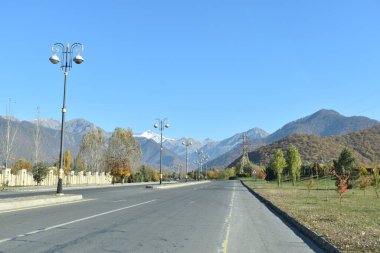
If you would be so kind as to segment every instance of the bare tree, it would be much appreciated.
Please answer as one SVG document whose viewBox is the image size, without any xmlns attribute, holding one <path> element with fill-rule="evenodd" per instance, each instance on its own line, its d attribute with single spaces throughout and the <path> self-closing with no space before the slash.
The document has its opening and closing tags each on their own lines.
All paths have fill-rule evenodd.
<svg viewBox="0 0 380 253">
<path fill-rule="evenodd" d="M 17 120 L 12 117 L 11 112 L 11 104 L 12 100 L 13 99 L 9 98 L 9 102 L 6 109 L 6 114 L 5 118 L 6 122 L 5 126 L 2 127 L 1 132 L 1 147 L 2 159 L 6 169 L 7 168 L 9 167 L 9 163 L 12 157 L 13 150 L 14 146 L 14 142 L 16 135 L 18 131 L 19 124 Z"/>
<path fill-rule="evenodd" d="M 105 138 L 101 129 L 99 128 L 94 128 L 89 132 L 84 135 L 80 149 L 78 158 L 84 163 L 86 170 L 92 171 L 92 173 L 101 171 L 104 165 L 105 145 Z"/>
<path fill-rule="evenodd" d="M 35 127 L 33 135 L 34 141 L 34 164 L 37 164 L 38 160 L 39 162 L 39 158 L 41 147 L 41 140 L 40 121 L 40 109 L 38 105 L 37 110 L 37 117 L 35 121 Z"/>
<path fill-rule="evenodd" d="M 131 172 L 135 171 L 140 162 L 141 158 L 141 149 L 140 145 L 133 136 L 132 130 L 128 129 L 116 128 L 110 139 L 106 156 L 107 161 L 108 165 L 112 167 L 114 165 L 119 165 L 126 170 L 130 165 L 132 171 Z"/>
</svg>

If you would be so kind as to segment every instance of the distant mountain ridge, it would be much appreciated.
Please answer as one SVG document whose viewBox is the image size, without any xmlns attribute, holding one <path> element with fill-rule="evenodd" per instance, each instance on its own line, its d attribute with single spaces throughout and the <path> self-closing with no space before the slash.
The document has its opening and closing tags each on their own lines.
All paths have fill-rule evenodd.
<svg viewBox="0 0 380 253">
<path fill-rule="evenodd" d="M 358 131 L 379 124 L 379 121 L 374 120 L 363 116 L 358 116 L 346 117 L 333 110 L 322 109 L 313 114 L 289 123 L 283 126 L 283 127 L 272 134 L 267 138 L 266 143 L 270 143 L 296 133 L 323 136 L 327 136 L 340 135 Z"/>
<path fill-rule="evenodd" d="M 270 144 L 274 142 L 295 134 L 304 134 L 320 136 L 328 136 L 341 135 L 362 130 L 379 124 L 380 122 L 366 117 L 360 116 L 346 117 L 333 110 L 322 109 L 310 115 L 291 122 L 285 125 L 280 129 L 264 138 L 256 140 L 250 140 L 250 147 L 252 151 L 262 146 Z M 231 163 L 242 154 L 242 147 L 237 147 L 216 158 L 208 163 L 208 166 L 215 167 L 224 167 Z"/>
<path fill-rule="evenodd" d="M 358 165 L 363 165 L 369 167 L 373 167 L 373 157 L 380 157 L 380 125 L 377 125 L 360 131 L 338 136 L 330 136 L 322 137 L 314 135 L 299 134 L 295 134 L 259 148 L 249 153 L 249 159 L 257 164 L 267 165 L 277 149 L 281 149 L 285 153 L 291 144 L 298 148 L 301 158 L 304 164 L 311 164 L 315 162 L 326 164 L 338 159 L 340 153 L 344 147 L 349 148 L 353 153 Z M 228 166 L 235 166 L 239 161 L 240 157 L 233 162 Z"/>
<path fill-rule="evenodd" d="M 291 122 L 287 124 L 272 134 L 270 134 L 259 128 L 253 128 L 245 132 L 239 133 L 220 141 L 215 141 L 208 139 L 201 141 L 191 138 L 192 145 L 188 147 L 189 169 L 196 169 L 195 161 L 199 158 L 196 151 L 200 150 L 208 154 L 209 158 L 208 167 L 224 167 L 231 163 L 241 155 L 243 135 L 247 134 L 251 151 L 274 142 L 295 134 L 308 134 L 324 136 L 329 136 L 342 135 L 347 133 L 354 132 L 379 124 L 379 122 L 375 120 L 360 116 L 346 117 L 333 110 L 327 110 L 323 109 L 313 114 Z M 39 119 L 43 138 L 42 143 L 43 149 L 41 152 L 41 158 L 47 161 L 54 161 L 58 158 L 60 137 L 60 122 L 52 119 Z M 65 149 L 70 149 L 74 157 L 77 154 L 84 134 L 96 127 L 93 123 L 83 119 L 76 119 L 65 122 Z M 31 160 L 33 153 L 33 135 L 36 119 L 30 122 L 26 121 L 17 121 L 19 126 L 19 131 L 15 141 L 15 159 L 23 158 Z M 135 138 L 140 142 L 143 153 L 142 163 L 157 166 L 159 165 L 160 135 L 150 130 L 140 134 L 135 134 Z M 176 166 L 184 166 L 186 149 L 182 142 L 188 138 L 173 139 L 163 136 L 163 144 L 164 148 L 163 157 L 163 164 L 165 168 L 172 168 Z M 0 116 L 0 129 L 4 126 L 6 120 Z M 112 133 L 107 132 L 103 130 L 106 138 L 110 137 Z"/>
<path fill-rule="evenodd" d="M 198 158 L 196 151 L 203 151 L 208 155 L 210 160 L 211 160 L 227 152 L 242 143 L 243 134 L 247 134 L 248 138 L 252 140 L 260 139 L 268 136 L 268 133 L 263 130 L 259 128 L 254 128 L 242 133 L 238 133 L 231 137 L 221 141 L 214 141 L 210 139 L 206 139 L 203 141 L 196 140 L 192 138 L 185 138 L 176 139 L 170 138 L 163 136 L 163 146 L 167 149 L 181 157 L 185 162 L 186 148 L 182 143 L 183 141 L 188 140 L 192 143 L 188 148 L 189 167 L 196 168 L 195 163 Z M 160 143 L 160 135 L 149 130 L 140 134 L 136 134 L 135 137 L 140 138 L 145 138 L 150 139 L 156 142 L 156 143 Z"/>
</svg>

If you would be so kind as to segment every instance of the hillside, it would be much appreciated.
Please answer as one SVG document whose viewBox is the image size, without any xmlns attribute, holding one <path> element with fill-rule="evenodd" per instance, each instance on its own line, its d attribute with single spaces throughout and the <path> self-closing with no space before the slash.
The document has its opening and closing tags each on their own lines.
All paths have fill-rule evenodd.
<svg viewBox="0 0 380 253">
<path fill-rule="evenodd" d="M 304 135 L 296 134 L 257 149 L 249 153 L 250 160 L 258 164 L 267 165 L 272 157 L 276 149 L 281 149 L 284 153 L 292 143 L 299 151 L 304 164 L 313 163 L 313 162 L 326 163 L 338 158 L 341 151 L 345 146 L 351 149 L 358 163 L 368 166 L 372 166 L 372 158 L 375 157 L 380 158 L 380 125 L 378 125 L 373 127 L 357 132 L 339 136 L 323 137 L 312 135 Z M 237 159 L 229 166 L 234 166 L 239 159 Z"/>
<path fill-rule="evenodd" d="M 160 145 L 154 141 L 153 140 L 139 137 L 135 137 L 138 142 L 140 143 L 142 154 L 142 162 L 147 165 L 155 166 L 159 166 Z M 174 166 L 178 166 L 179 165 L 183 167 L 185 166 L 185 160 L 179 156 L 175 153 L 165 148 L 163 148 L 162 157 L 163 157 L 162 162 L 164 167 L 167 168 L 174 168 Z"/>
<path fill-rule="evenodd" d="M 26 159 L 33 162 L 34 150 L 34 141 L 35 121 L 19 121 L 15 119 L 12 122 L 12 129 L 17 129 L 17 133 L 15 136 L 12 162 L 18 159 Z M 41 140 L 40 159 L 52 163 L 59 157 L 60 138 L 60 123 L 57 121 L 44 119 L 40 121 Z M 75 157 L 79 150 L 82 139 L 85 134 L 96 126 L 90 122 L 82 119 L 75 119 L 66 122 L 65 129 L 64 150 L 70 149 L 73 157 Z M 159 144 L 150 140 L 142 138 L 137 138 L 140 144 L 143 153 L 142 158 L 142 163 L 144 164 L 158 166 L 159 164 Z M 163 155 L 163 166 L 170 169 L 175 164 L 183 165 L 185 160 L 176 154 L 164 148 Z M 0 116 L 0 146 L 6 132 L 6 120 Z M 112 133 L 103 132 L 108 140 Z"/>
<path fill-rule="evenodd" d="M 293 134 L 303 134 L 323 136 L 332 136 L 345 134 L 362 130 L 379 124 L 379 122 L 375 120 L 366 117 L 360 116 L 346 117 L 333 110 L 322 109 L 313 114 L 308 116 L 289 123 L 285 125 L 280 129 L 268 136 L 265 142 L 267 143 L 271 143 Z"/>
<path fill-rule="evenodd" d="M 15 136 L 13 147 L 14 147 L 13 152 L 15 159 L 26 159 L 32 161 L 34 153 L 34 139 L 33 139 L 35 128 L 35 124 L 28 121 L 24 121 L 12 120 L 12 130 L 17 129 L 17 133 Z M 42 126 L 40 127 L 41 135 L 41 142 L 40 159 L 51 162 L 53 162 L 58 158 L 59 154 L 60 131 Z M 79 149 L 78 137 L 67 132 L 65 136 L 64 145 L 66 149 L 70 149 L 73 153 L 77 153 Z M 0 117 L 0 141 L 4 140 L 4 135 L 6 131 L 6 120 L 2 117 Z M 81 140 L 80 138 L 79 144 Z"/>
<path fill-rule="evenodd" d="M 313 114 L 286 124 L 280 129 L 265 138 L 256 140 L 250 140 L 250 150 L 256 149 L 264 145 L 270 144 L 292 135 L 296 134 L 305 135 L 312 135 L 325 137 L 330 136 L 337 136 L 359 131 L 379 124 L 378 121 L 365 117 L 360 116 L 346 117 L 333 110 L 322 109 Z M 242 149 L 240 145 L 220 156 L 216 158 L 208 163 L 208 166 L 219 167 L 225 167 L 242 154 Z"/>
</svg>

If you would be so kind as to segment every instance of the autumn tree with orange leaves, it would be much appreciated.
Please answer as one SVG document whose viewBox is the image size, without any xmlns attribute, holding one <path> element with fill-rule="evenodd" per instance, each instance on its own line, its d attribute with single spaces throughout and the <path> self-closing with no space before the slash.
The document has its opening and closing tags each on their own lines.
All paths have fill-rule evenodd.
<svg viewBox="0 0 380 253">
<path fill-rule="evenodd" d="M 136 168 L 141 159 L 141 149 L 139 144 L 133 136 L 132 130 L 128 129 L 116 128 L 110 139 L 106 155 L 106 163 L 108 169 L 114 177 L 114 180 L 124 182 L 125 178 L 128 178 L 133 172 Z"/>
<path fill-rule="evenodd" d="M 332 175 L 336 177 L 338 181 L 338 186 L 337 190 L 336 190 L 340 197 L 340 203 L 342 202 L 342 198 L 344 193 L 347 191 L 348 187 L 348 181 L 350 177 L 344 173 L 342 174 L 344 175 L 338 175 L 335 170 L 332 170 Z M 343 170 L 344 172 L 344 167 Z"/>
</svg>

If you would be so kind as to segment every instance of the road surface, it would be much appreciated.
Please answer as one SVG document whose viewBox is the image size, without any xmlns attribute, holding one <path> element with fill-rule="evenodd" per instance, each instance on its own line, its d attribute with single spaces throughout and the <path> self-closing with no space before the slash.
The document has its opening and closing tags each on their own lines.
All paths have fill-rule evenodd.
<svg viewBox="0 0 380 253">
<path fill-rule="evenodd" d="M 218 181 L 205 184 L 172 189 L 147 189 L 143 186 L 78 190 L 67 192 L 83 194 L 85 201 L 75 203 L 4 213 L 0 214 L 0 252 L 111 252 L 242 252 L 323 252 L 311 242 L 298 234 L 286 225 L 243 187 L 239 181 Z"/>
</svg>

